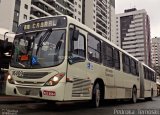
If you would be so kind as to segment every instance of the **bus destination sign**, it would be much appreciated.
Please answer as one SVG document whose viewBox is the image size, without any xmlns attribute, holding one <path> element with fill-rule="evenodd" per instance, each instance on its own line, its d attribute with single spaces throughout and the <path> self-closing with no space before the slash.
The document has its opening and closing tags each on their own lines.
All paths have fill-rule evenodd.
<svg viewBox="0 0 160 115">
<path fill-rule="evenodd" d="M 55 27 L 57 24 L 57 20 L 49 20 L 45 21 L 35 22 L 32 23 L 24 24 L 23 29 L 24 31 L 29 30 L 42 28 L 51 27 Z"/>
<path fill-rule="evenodd" d="M 59 16 L 61 17 L 50 17 L 38 19 L 32 20 L 24 23 L 20 25 L 19 26 L 17 32 L 17 33 L 21 33 L 29 31 L 33 31 L 45 29 L 54 28 L 62 28 L 67 26 L 67 18 L 63 16 Z"/>
</svg>

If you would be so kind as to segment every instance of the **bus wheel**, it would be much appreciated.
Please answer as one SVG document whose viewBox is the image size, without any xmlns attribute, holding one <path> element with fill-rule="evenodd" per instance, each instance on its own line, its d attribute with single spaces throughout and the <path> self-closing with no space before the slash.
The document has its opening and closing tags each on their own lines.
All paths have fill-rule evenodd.
<svg viewBox="0 0 160 115">
<path fill-rule="evenodd" d="M 98 82 L 97 82 L 94 87 L 93 89 L 92 100 L 92 104 L 93 106 L 98 108 L 100 104 L 100 95 L 101 91 L 100 90 L 100 86 Z"/>
<path fill-rule="evenodd" d="M 137 91 L 136 87 L 133 87 L 132 92 L 132 102 L 135 103 L 137 102 Z"/>
</svg>

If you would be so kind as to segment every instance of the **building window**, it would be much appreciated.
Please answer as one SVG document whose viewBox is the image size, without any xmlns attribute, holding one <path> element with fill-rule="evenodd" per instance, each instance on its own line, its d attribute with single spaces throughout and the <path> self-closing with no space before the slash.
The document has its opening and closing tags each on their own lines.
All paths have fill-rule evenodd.
<svg viewBox="0 0 160 115">
<path fill-rule="evenodd" d="M 77 5 L 77 2 L 75 2 L 75 5 Z"/>
<path fill-rule="evenodd" d="M 79 8 L 81 8 L 81 5 L 78 5 Z"/>
<path fill-rule="evenodd" d="M 19 11 L 16 11 L 15 9 L 15 16 L 18 17 L 19 15 Z"/>
<path fill-rule="evenodd" d="M 81 13 L 82 12 L 78 11 L 78 14 L 81 15 Z"/>
<path fill-rule="evenodd" d="M 78 18 L 78 21 L 81 22 L 81 20 L 82 19 Z"/>
<path fill-rule="evenodd" d="M 24 9 L 28 9 L 28 5 L 26 3 L 24 7 L 26 8 Z"/>
<path fill-rule="evenodd" d="M 27 19 L 27 15 L 24 14 L 24 19 L 28 20 Z"/>
</svg>

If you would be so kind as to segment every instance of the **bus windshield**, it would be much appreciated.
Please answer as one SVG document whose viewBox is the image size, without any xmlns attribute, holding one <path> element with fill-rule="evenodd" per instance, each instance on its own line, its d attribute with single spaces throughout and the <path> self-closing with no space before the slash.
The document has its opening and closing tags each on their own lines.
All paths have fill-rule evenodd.
<svg viewBox="0 0 160 115">
<path fill-rule="evenodd" d="M 13 44 L 13 52 L 10 65 L 13 67 L 22 68 L 41 68 L 52 67 L 58 65 L 62 63 L 64 59 L 65 47 L 65 39 L 66 33 L 65 29 L 59 29 L 55 30 L 50 29 L 43 31 L 41 31 L 33 32 L 16 35 Z"/>
</svg>

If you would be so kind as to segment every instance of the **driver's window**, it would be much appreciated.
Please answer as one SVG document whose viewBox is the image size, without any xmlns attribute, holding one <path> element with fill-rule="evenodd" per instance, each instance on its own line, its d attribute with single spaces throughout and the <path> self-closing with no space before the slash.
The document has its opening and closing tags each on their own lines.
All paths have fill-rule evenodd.
<svg viewBox="0 0 160 115">
<path fill-rule="evenodd" d="M 79 33 L 78 40 L 77 41 L 73 41 L 73 47 L 74 45 L 73 52 L 72 53 L 82 57 L 85 57 L 85 39 L 84 35 L 80 34 Z"/>
</svg>

